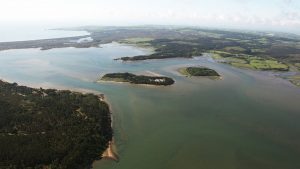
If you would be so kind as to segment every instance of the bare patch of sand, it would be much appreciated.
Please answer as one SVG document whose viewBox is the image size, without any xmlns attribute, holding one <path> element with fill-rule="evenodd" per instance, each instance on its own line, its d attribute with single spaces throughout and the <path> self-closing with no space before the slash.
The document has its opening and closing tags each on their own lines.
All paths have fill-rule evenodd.
<svg viewBox="0 0 300 169">
<path fill-rule="evenodd" d="M 114 143 L 114 140 L 113 140 L 109 142 L 109 146 L 108 147 L 102 155 L 101 157 L 104 159 L 108 159 L 116 161 L 116 162 L 119 161 L 119 158 L 116 152 L 116 147 Z"/>
</svg>

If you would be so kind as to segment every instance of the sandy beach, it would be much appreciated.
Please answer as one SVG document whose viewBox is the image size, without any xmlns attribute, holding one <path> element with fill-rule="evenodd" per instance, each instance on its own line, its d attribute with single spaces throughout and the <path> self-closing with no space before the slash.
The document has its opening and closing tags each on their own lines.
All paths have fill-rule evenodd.
<svg viewBox="0 0 300 169">
<path fill-rule="evenodd" d="M 108 159 L 113 160 L 117 162 L 119 161 L 119 158 L 117 153 L 116 152 L 116 146 L 114 140 L 114 138 L 112 138 L 112 139 L 109 143 L 108 148 L 102 153 L 101 158 L 104 159 Z M 113 128 L 113 118 L 112 114 L 111 110 L 112 111 L 111 105 L 109 104 L 108 99 L 107 101 L 102 93 L 100 96 L 99 94 L 99 100 L 102 101 L 106 102 L 108 104 L 110 112 L 111 112 L 111 127 Z"/>
<path fill-rule="evenodd" d="M 108 159 L 116 161 L 116 162 L 119 161 L 119 158 L 116 152 L 115 153 L 116 149 L 114 142 L 114 138 L 113 140 L 109 142 L 109 146 L 108 147 L 102 155 L 101 154 L 102 159 Z"/>
</svg>

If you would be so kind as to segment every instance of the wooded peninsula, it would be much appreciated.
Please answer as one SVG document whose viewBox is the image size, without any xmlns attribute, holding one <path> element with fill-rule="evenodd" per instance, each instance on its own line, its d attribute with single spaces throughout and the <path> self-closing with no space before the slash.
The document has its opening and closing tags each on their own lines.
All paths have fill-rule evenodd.
<svg viewBox="0 0 300 169">
<path fill-rule="evenodd" d="M 0 114 L 0 168 L 11 169 L 34 169 L 57 168 L 64 169 L 68 168 L 77 169 L 82 169 L 89 168 L 94 161 L 101 158 L 101 155 L 105 150 L 112 139 L 111 116 L 108 104 L 101 100 L 99 96 L 92 94 L 83 94 L 66 90 L 62 91 L 51 89 L 37 89 L 21 86 L 15 83 L 8 83 L 0 80 L 0 105 L 1 109 Z"/>
</svg>

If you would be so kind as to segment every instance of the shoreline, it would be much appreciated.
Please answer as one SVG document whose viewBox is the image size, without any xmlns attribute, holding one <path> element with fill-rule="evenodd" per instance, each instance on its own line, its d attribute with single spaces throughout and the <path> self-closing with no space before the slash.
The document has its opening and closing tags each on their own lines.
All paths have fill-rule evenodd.
<svg viewBox="0 0 300 169">
<path fill-rule="evenodd" d="M 117 154 L 115 148 L 116 150 L 116 146 L 114 142 L 114 139 L 111 139 L 113 140 L 109 142 L 109 146 L 108 147 L 101 155 L 101 160 L 106 160 L 104 159 L 110 160 L 114 160 L 112 161 L 118 162 L 119 160 L 119 156 Z"/>
<path fill-rule="evenodd" d="M 10 78 L 0 76 L 0 80 L 1 80 L 5 82 L 12 83 L 16 83 L 21 86 L 24 86 L 32 88 L 53 89 L 60 90 L 60 91 L 64 90 L 68 90 L 72 92 L 86 94 L 93 94 L 98 96 L 103 95 L 101 97 L 105 98 L 104 97 L 104 94 L 99 91 L 94 90 L 90 89 L 81 88 L 75 87 L 70 87 L 63 85 L 58 85 L 54 83 L 36 83 L 36 84 L 24 82 L 16 82 L 16 80 L 8 79 Z M 105 100 L 105 99 L 103 101 L 107 102 Z"/>
<path fill-rule="evenodd" d="M 133 85 L 138 86 L 140 86 L 152 88 L 155 88 L 168 87 L 172 86 L 172 85 L 166 86 L 162 85 L 158 85 L 142 84 L 138 84 L 127 82 L 123 82 L 108 80 L 99 80 L 95 82 L 98 83 L 107 83 L 116 84 L 120 84 L 120 85 L 122 84 L 130 86 L 135 86 Z M 174 82 L 173 86 L 174 85 L 176 83 L 175 79 Z"/>
<path fill-rule="evenodd" d="M 113 160 L 113 161 L 117 162 L 119 161 L 119 157 L 117 153 L 115 141 L 114 137 L 113 136 L 111 141 L 109 141 L 108 148 L 100 155 L 101 159 L 100 160 L 105 159 Z M 113 131 L 113 118 L 111 105 L 105 97 L 104 94 L 99 94 L 98 96 L 100 101 L 102 101 L 106 103 L 109 107 L 111 120 L 111 127 Z M 97 161 L 99 160 L 94 160 L 96 161 L 93 162 Z"/>
</svg>

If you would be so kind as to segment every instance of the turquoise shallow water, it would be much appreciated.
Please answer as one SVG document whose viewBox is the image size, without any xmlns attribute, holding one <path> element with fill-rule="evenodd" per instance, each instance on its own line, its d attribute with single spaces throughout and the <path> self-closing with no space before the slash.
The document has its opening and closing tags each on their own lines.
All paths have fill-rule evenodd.
<svg viewBox="0 0 300 169">
<path fill-rule="evenodd" d="M 178 59 L 158 60 L 123 63 L 112 59 L 122 56 L 131 56 L 144 54 L 150 51 L 117 44 L 107 44 L 100 48 L 78 49 L 70 48 L 41 51 L 36 49 L 0 51 L 0 76 L 4 79 L 35 87 L 51 87 L 84 91 L 91 91 L 104 93 L 112 108 L 116 143 L 121 160 L 117 163 L 109 160 L 102 160 L 94 163 L 94 169 L 174 169 L 178 168 L 213 169 L 219 168 L 226 169 L 261 169 L 293 169 L 300 168 L 300 110 L 300 89 L 281 79 L 277 78 L 266 72 L 257 72 L 233 68 L 227 65 L 216 63 L 207 56 L 193 59 Z M 175 85 L 167 87 L 153 87 L 138 85 L 107 83 L 94 83 L 103 73 L 114 72 L 127 72 L 139 73 L 149 71 L 172 77 L 176 80 Z M 222 76 L 224 80 L 211 80 L 207 78 L 186 78 L 175 72 L 177 68 L 185 65 L 201 65 L 216 69 Z"/>
</svg>

